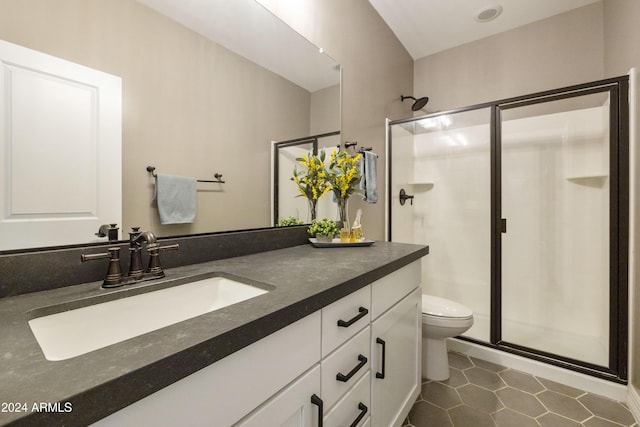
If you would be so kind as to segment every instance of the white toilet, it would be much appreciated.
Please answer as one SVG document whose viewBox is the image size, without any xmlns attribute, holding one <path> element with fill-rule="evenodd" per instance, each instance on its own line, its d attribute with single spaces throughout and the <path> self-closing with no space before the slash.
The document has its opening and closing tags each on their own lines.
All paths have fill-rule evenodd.
<svg viewBox="0 0 640 427">
<path fill-rule="evenodd" d="M 449 378 L 449 366 L 447 352 L 446 339 L 460 335 L 467 331 L 474 323 L 472 310 L 461 304 L 444 298 L 422 294 L 422 376 L 430 380 L 441 381 Z"/>
</svg>

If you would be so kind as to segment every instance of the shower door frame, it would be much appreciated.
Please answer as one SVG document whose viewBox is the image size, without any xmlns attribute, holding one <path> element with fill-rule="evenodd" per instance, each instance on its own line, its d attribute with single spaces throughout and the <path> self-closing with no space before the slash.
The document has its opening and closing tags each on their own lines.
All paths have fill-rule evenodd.
<svg viewBox="0 0 640 427">
<path fill-rule="evenodd" d="M 490 294 L 490 342 L 467 337 L 458 338 L 492 348 L 626 385 L 628 376 L 628 302 L 629 242 L 629 104 L 628 99 L 629 77 L 625 75 L 613 78 L 510 98 L 422 116 L 388 122 L 388 184 L 387 188 L 388 240 L 392 242 L 392 208 L 394 198 L 392 192 L 392 126 L 445 115 L 451 115 L 484 108 L 490 108 L 490 185 L 491 189 L 490 212 L 491 279 Z M 504 110 L 603 92 L 608 92 L 610 96 L 609 113 L 609 174 L 610 178 L 609 211 L 609 365 L 605 367 L 507 342 L 502 340 L 502 193 L 502 148 L 501 115 Z"/>
<path fill-rule="evenodd" d="M 277 226 L 279 213 L 279 185 L 278 181 L 279 177 L 279 158 L 278 154 L 280 149 L 290 147 L 308 144 L 312 144 L 312 155 L 318 155 L 319 139 L 333 136 L 337 136 L 341 134 L 340 130 L 331 132 L 282 141 L 272 142 L 273 172 L 273 195 L 272 206 L 273 226 Z"/>
</svg>

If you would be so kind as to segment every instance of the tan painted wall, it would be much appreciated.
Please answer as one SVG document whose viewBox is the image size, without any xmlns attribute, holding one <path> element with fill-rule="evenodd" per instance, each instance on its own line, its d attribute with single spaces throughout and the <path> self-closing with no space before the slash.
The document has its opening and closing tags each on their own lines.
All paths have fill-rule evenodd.
<svg viewBox="0 0 640 427">
<path fill-rule="evenodd" d="M 415 61 L 414 85 L 416 96 L 430 96 L 430 101 L 426 110 L 435 111 L 456 108 L 599 79 L 603 77 L 603 31 L 601 2 L 585 7 L 441 52 Z"/>
</svg>

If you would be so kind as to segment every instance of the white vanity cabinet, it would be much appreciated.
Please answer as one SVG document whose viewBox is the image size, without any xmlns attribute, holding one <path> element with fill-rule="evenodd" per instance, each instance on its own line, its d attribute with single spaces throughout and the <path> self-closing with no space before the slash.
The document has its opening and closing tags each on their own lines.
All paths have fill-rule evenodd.
<svg viewBox="0 0 640 427">
<path fill-rule="evenodd" d="M 325 427 L 343 426 L 366 427 L 400 426 L 420 391 L 421 314 L 420 260 L 400 269 L 249 346 L 109 416 L 95 424 L 103 426 L 138 425 L 173 426 L 178 425 L 214 425 L 218 427 L 318 427 L 321 423 Z"/>
<path fill-rule="evenodd" d="M 320 416 L 324 427 L 361 426 L 369 418 L 370 392 L 369 362 L 370 356 L 370 332 L 371 288 L 367 286 L 320 310 L 322 328 L 320 341 L 322 358 L 321 363 L 267 402 L 234 427 L 315 427 L 321 425 Z M 295 349 L 300 345 L 295 342 Z"/>
<path fill-rule="evenodd" d="M 322 309 L 322 348 L 321 377 L 322 398 L 325 404 L 324 426 L 362 426 L 369 425 L 379 427 L 401 426 L 420 391 L 421 383 L 421 262 L 416 261 L 374 282 L 370 285 Z M 347 382 L 336 381 L 337 373 L 353 375 Z M 343 327 L 336 326 L 340 319 Z"/>
</svg>

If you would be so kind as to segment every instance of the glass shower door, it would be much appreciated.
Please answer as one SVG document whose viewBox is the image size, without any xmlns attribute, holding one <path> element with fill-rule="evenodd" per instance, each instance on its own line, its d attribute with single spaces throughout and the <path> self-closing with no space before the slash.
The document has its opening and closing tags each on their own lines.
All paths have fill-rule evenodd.
<svg viewBox="0 0 640 427">
<path fill-rule="evenodd" d="M 610 97 L 607 91 L 541 101 L 537 99 L 503 107 L 500 111 L 501 253 L 501 340 L 526 349 L 535 349 L 538 354 L 548 354 L 599 366 L 609 366 L 610 318 L 610 174 Z"/>
</svg>

